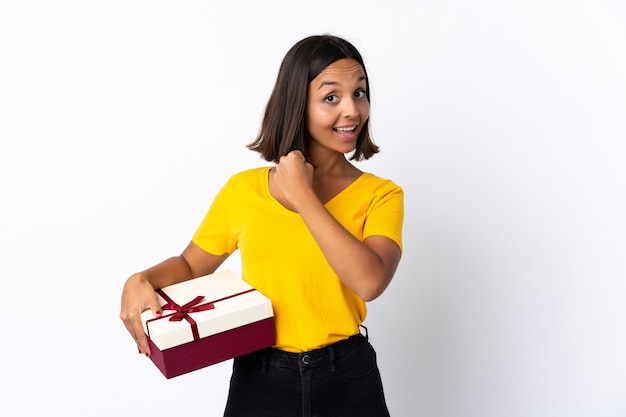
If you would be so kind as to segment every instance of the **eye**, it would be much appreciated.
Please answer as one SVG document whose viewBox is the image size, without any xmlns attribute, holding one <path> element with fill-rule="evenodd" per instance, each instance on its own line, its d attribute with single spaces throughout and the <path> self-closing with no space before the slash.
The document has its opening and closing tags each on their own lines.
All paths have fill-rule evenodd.
<svg viewBox="0 0 626 417">
<path fill-rule="evenodd" d="M 324 98 L 324 101 L 329 103 L 333 103 L 337 101 L 337 96 L 335 95 L 329 95 Z"/>
<path fill-rule="evenodd" d="M 354 94 L 356 98 L 363 99 L 367 98 L 366 91 L 362 89 L 358 89 Z"/>
</svg>

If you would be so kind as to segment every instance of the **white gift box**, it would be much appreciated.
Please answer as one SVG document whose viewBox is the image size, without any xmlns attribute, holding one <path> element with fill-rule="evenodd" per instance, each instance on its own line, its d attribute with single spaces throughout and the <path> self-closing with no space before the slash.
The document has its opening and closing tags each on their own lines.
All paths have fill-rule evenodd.
<svg viewBox="0 0 626 417">
<path fill-rule="evenodd" d="M 271 301 L 231 271 L 226 270 L 168 286 L 157 291 L 163 311 L 162 317 L 154 317 L 150 310 L 144 311 L 141 316 L 145 332 L 148 336 L 151 349 L 151 359 L 167 379 L 176 376 L 273 345 L 275 341 L 275 334 Z"/>
</svg>

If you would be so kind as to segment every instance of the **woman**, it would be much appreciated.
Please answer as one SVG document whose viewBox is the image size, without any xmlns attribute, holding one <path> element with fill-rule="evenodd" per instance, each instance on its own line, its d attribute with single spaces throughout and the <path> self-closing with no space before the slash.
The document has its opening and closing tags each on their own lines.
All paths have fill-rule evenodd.
<svg viewBox="0 0 626 417">
<path fill-rule="evenodd" d="M 125 282 L 120 316 L 136 342 L 140 353 L 151 354 L 139 317 L 142 311 L 150 308 L 155 315 L 162 314 L 154 289 L 214 272 L 231 253 L 240 249 L 243 279 L 273 301 L 277 339 L 276 346 L 235 359 L 225 416 L 389 416 L 374 350 L 359 330 L 366 315 L 366 302 L 379 297 L 390 283 L 401 257 L 401 233 L 403 217 L 403 191 L 392 182 L 361 171 L 350 162 L 370 158 L 379 150 L 370 137 L 369 128 L 370 95 L 367 74 L 361 55 L 352 44 L 338 37 L 323 35 L 308 37 L 295 44 L 284 57 L 257 139 L 247 146 L 275 165 L 247 170 L 232 176 L 216 197 L 188 246 L 182 253 L 131 277 Z"/>
</svg>

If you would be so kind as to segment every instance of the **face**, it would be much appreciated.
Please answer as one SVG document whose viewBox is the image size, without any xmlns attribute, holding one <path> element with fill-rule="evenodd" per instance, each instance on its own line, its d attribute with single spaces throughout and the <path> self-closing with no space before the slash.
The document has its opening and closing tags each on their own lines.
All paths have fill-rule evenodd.
<svg viewBox="0 0 626 417">
<path fill-rule="evenodd" d="M 365 73 L 359 63 L 353 59 L 341 59 L 330 65 L 309 83 L 307 103 L 307 126 L 311 139 L 309 152 L 313 156 L 323 150 L 345 154 L 354 150 L 361 130 L 369 116 L 369 104 L 366 93 L 367 87 Z"/>
</svg>

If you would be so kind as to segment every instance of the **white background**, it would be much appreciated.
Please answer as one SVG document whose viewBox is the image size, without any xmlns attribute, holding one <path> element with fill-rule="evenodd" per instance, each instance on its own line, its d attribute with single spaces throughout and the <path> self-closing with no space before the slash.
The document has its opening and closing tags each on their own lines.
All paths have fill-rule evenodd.
<svg viewBox="0 0 626 417">
<path fill-rule="evenodd" d="M 371 304 L 367 325 L 378 356 L 390 409 L 394 417 L 626 417 L 626 4 L 620 0 L 506 1 L 260 1 L 238 2 L 129 0 L 85 1 L 4 1 L 0 4 L 0 261 L 2 328 L 0 351 L 0 405 L 12 415 L 122 416 L 155 415 L 222 415 L 231 361 L 167 381 L 150 361 L 139 354 L 118 317 L 122 283 L 132 273 L 182 251 L 217 190 L 233 172 L 266 163 L 245 147 L 255 136 L 281 60 L 290 46 L 306 35 L 329 32 L 349 39 L 362 51 L 371 79 L 373 136 L 383 151 L 359 167 L 398 182 L 406 193 L 405 250 L 401 265 L 388 291 Z M 239 269 L 236 257 L 224 266 Z"/>
</svg>

